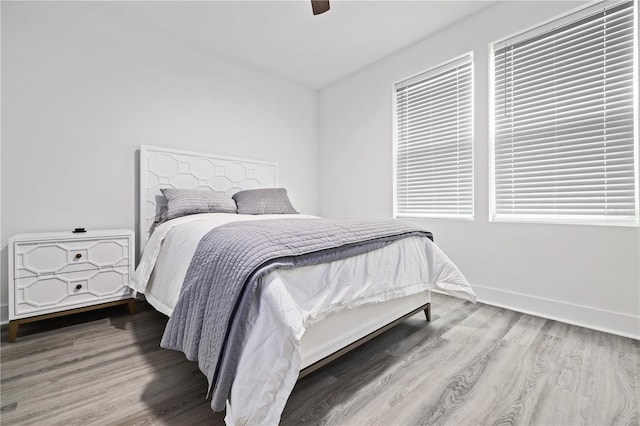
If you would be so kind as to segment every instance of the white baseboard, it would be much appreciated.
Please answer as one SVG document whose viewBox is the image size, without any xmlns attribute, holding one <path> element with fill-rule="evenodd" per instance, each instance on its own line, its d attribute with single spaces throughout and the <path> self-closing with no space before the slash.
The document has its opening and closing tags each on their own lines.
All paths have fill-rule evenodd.
<svg viewBox="0 0 640 426">
<path fill-rule="evenodd" d="M 8 324 L 8 306 L 7 304 L 3 304 L 1 305 L 0 306 L 0 325 L 3 325 Z"/>
<path fill-rule="evenodd" d="M 479 285 L 472 285 L 478 297 L 479 302 L 541 317 L 566 323 L 622 336 L 640 340 L 640 318 L 627 314 L 598 309 L 586 306 L 568 303 L 545 298 L 507 291 Z"/>
</svg>

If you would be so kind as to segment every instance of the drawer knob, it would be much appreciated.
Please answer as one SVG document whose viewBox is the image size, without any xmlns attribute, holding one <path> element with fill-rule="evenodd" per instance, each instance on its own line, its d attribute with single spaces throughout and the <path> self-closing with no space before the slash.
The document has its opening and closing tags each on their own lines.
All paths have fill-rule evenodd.
<svg viewBox="0 0 640 426">
<path fill-rule="evenodd" d="M 77 284 L 75 288 L 77 289 L 75 290 L 79 290 L 83 287 L 82 286 L 81 284 Z"/>
<path fill-rule="evenodd" d="M 77 253 L 75 256 L 76 259 L 80 259 L 82 256 L 82 254 L 81 253 Z"/>
</svg>

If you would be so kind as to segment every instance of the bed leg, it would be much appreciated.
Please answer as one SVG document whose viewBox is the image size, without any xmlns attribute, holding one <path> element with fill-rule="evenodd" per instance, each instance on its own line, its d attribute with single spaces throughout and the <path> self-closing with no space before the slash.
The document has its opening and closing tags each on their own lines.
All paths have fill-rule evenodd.
<svg viewBox="0 0 640 426">
<path fill-rule="evenodd" d="M 426 321 L 429 322 L 431 321 L 431 306 L 429 302 L 424 310 L 424 312 L 426 317 Z"/>
<path fill-rule="evenodd" d="M 135 298 L 131 298 L 130 300 L 129 298 L 127 302 L 129 314 L 131 315 L 135 315 L 135 303 L 136 299 Z"/>
</svg>

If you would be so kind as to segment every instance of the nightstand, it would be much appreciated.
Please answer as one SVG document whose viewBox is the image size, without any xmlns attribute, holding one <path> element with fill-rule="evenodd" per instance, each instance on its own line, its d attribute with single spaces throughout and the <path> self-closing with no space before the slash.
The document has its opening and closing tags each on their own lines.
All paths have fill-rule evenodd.
<svg viewBox="0 0 640 426">
<path fill-rule="evenodd" d="M 134 261 L 134 232 L 129 230 L 101 230 L 80 233 L 58 232 L 17 235 L 9 239 L 8 245 L 9 303 L 9 342 L 14 342 L 20 324 L 116 305 L 127 304 L 132 315 L 135 311 L 135 301 L 127 285 L 133 273 Z"/>
</svg>

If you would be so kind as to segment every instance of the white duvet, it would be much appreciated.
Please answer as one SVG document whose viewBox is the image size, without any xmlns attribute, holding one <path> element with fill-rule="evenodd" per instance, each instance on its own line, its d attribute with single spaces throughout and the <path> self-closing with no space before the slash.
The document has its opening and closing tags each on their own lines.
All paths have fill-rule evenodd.
<svg viewBox="0 0 640 426">
<path fill-rule="evenodd" d="M 261 279 L 249 316 L 246 335 L 227 407 L 225 421 L 229 424 L 277 424 L 303 364 L 300 352 L 300 341 L 307 327 L 342 310 L 412 295 L 434 288 L 475 302 L 475 295 L 466 280 L 457 268 L 437 246 L 425 238 L 412 237 L 403 239 L 376 251 L 329 263 L 298 268 L 273 271 Z M 282 218 L 315 218 L 307 215 L 245 215 L 214 213 L 188 216 L 172 220 L 157 227 L 148 242 L 130 285 L 135 290 L 144 294 L 149 302 L 159 311 L 170 316 L 177 301 L 188 266 L 201 238 L 214 227 L 234 221 Z"/>
</svg>

